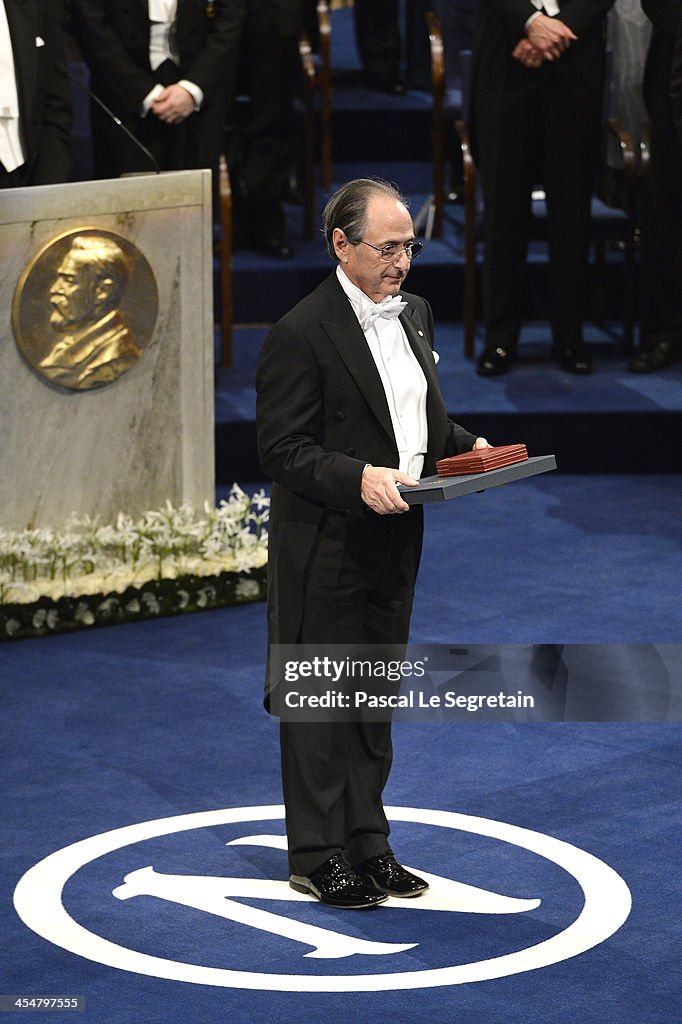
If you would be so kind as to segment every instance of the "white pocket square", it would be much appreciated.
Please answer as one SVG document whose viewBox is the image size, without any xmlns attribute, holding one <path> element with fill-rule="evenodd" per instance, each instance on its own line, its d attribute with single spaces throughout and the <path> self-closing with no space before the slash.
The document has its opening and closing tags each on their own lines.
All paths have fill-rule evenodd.
<svg viewBox="0 0 682 1024">
<path fill-rule="evenodd" d="M 40 36 L 36 36 L 35 41 L 36 48 L 45 46 L 45 41 Z"/>
<path fill-rule="evenodd" d="M 438 364 L 440 357 L 439 353 L 437 351 L 433 350 L 432 349 L 432 353 L 434 360 L 435 364 Z"/>
</svg>

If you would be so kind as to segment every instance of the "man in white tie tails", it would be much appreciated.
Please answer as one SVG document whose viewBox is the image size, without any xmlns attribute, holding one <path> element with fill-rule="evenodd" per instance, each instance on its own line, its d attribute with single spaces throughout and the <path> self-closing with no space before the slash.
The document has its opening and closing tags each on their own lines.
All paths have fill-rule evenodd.
<svg viewBox="0 0 682 1024">
<path fill-rule="evenodd" d="M 437 380 L 431 308 L 422 298 L 400 291 L 412 261 L 421 251 L 404 198 L 386 182 L 360 178 L 345 185 L 331 197 L 324 211 L 324 231 L 330 256 L 339 261 L 335 272 L 278 323 L 265 341 L 257 372 L 257 426 L 260 463 L 274 482 L 270 514 L 268 618 L 269 644 L 406 644 L 422 541 L 422 508 L 406 504 L 396 485 L 415 486 L 420 474 L 434 474 L 436 459 L 489 445 L 448 419 Z M 384 901 L 388 896 L 419 896 L 427 884 L 398 864 L 387 842 L 389 828 L 381 800 L 392 756 L 390 722 L 281 722 L 281 752 L 291 886 L 336 907 L 365 908 Z M 277 714 L 278 679 L 267 674 L 266 705 Z"/>
<path fill-rule="evenodd" d="M 541 185 L 546 193 L 549 258 L 550 325 L 553 356 L 564 371 L 586 375 L 593 367 L 583 336 L 583 321 L 586 309 L 590 203 L 599 156 L 605 65 L 605 17 L 614 0 L 477 0 L 471 85 L 472 105 L 470 116 L 474 154 L 484 189 L 484 224 L 483 310 L 487 343 L 478 361 L 478 373 L 486 377 L 505 373 L 516 359 L 525 309 L 526 262 L 532 191 Z"/>
<path fill-rule="evenodd" d="M 68 80 L 61 21 L 64 17 L 63 2 L 59 0 L 0 0 L 0 188 L 60 183 L 68 180 L 71 164 L 71 133 L 72 117 L 70 84 Z"/>
<path fill-rule="evenodd" d="M 243 0 L 217 0 L 205 3 L 194 0 L 136 0 L 122 4 L 119 0 L 71 0 L 71 29 L 90 68 L 92 89 L 151 153 L 162 171 L 211 167 L 215 183 L 225 120 L 226 100 L 232 89 L 243 15 Z M 123 133 L 109 115 L 96 104 L 91 108 L 95 174 L 103 178 L 151 170 L 149 157 Z"/>
</svg>

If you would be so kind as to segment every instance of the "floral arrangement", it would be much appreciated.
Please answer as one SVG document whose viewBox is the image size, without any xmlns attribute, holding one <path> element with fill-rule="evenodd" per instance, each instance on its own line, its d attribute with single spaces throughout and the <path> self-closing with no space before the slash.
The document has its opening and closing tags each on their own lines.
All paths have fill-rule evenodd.
<svg viewBox="0 0 682 1024">
<path fill-rule="evenodd" d="M 250 496 L 235 484 L 229 495 L 217 508 L 206 503 L 201 511 L 184 504 L 177 508 L 168 502 L 164 508 L 147 512 L 136 520 L 121 513 L 113 524 L 102 524 L 97 517 L 72 515 L 63 530 L 43 529 L 16 531 L 0 530 L 0 640 L 111 621 L 119 621 L 259 599 L 264 596 L 269 500 L 262 491 Z"/>
</svg>

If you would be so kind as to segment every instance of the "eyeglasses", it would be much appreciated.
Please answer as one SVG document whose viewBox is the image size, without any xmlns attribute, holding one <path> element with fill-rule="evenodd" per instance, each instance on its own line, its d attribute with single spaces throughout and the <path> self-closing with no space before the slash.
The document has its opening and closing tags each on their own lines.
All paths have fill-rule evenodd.
<svg viewBox="0 0 682 1024">
<path fill-rule="evenodd" d="M 404 252 L 409 261 L 418 257 L 424 248 L 424 243 L 418 241 L 414 241 L 403 244 L 395 242 L 386 244 L 382 247 L 378 247 L 364 240 L 360 239 L 358 244 L 361 243 L 370 247 L 379 253 L 382 260 L 388 262 L 392 262 L 398 259 Z"/>
</svg>

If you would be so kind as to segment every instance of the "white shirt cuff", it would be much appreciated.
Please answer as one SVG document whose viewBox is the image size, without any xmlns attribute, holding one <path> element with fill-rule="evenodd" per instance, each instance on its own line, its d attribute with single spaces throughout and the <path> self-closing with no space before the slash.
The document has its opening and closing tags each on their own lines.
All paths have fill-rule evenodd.
<svg viewBox="0 0 682 1024">
<path fill-rule="evenodd" d="M 527 31 L 533 21 L 537 19 L 540 15 L 544 13 L 543 11 L 537 11 L 530 15 L 530 16 L 525 23 L 525 27 L 526 31 Z"/>
<path fill-rule="evenodd" d="M 195 111 L 199 111 L 203 103 L 204 95 L 202 89 L 194 83 L 184 79 L 180 79 L 177 84 L 183 87 L 193 98 L 195 105 Z"/>
<path fill-rule="evenodd" d="M 153 102 L 156 98 L 163 90 L 163 86 L 157 83 L 150 91 L 144 99 L 142 104 L 141 113 L 143 117 L 147 115 L 152 106 Z"/>
</svg>

